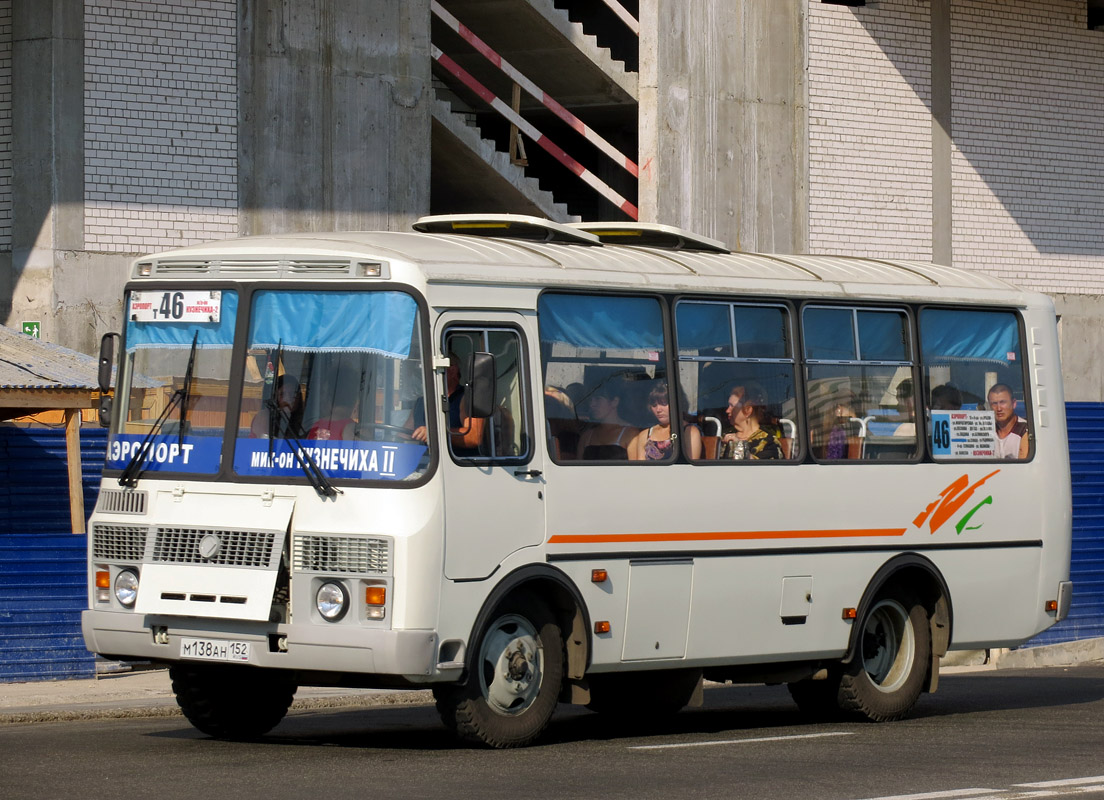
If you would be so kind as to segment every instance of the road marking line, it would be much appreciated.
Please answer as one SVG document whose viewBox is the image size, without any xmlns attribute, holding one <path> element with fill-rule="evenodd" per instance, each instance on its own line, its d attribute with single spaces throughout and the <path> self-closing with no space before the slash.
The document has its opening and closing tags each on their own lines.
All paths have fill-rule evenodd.
<svg viewBox="0 0 1104 800">
<path fill-rule="evenodd" d="M 934 792 L 869 798 L 866 800 L 938 800 L 942 798 L 977 797 L 983 795 L 1001 795 L 1004 790 L 985 788 L 969 788 Z"/>
<path fill-rule="evenodd" d="M 1047 788 L 1065 786 L 1077 786 L 1087 784 L 1100 784 L 1104 783 L 1104 776 L 1096 776 L 1092 777 L 1077 778 L 1038 782 L 1014 784 L 1018 787 L 1033 788 Z"/>
<path fill-rule="evenodd" d="M 853 732 L 827 732 L 821 733 L 787 736 L 766 737 L 746 739 L 720 740 L 701 742 L 668 744 L 662 745 L 631 746 L 627 749 L 652 750 L 685 748 L 737 744 L 771 742 L 853 735 Z"/>
</svg>

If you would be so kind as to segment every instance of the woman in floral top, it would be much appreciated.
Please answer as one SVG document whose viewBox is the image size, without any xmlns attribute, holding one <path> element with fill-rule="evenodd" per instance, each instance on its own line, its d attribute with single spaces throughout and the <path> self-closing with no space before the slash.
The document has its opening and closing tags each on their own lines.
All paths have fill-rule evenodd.
<svg viewBox="0 0 1104 800">
<path fill-rule="evenodd" d="M 658 424 L 644 430 L 637 434 L 629 444 L 628 453 L 630 460 L 654 461 L 666 460 L 674 455 L 674 442 L 671 435 L 671 420 L 669 395 L 666 384 L 660 384 L 651 390 L 648 396 L 648 405 Z M 682 449 L 687 459 L 699 459 L 702 453 L 701 431 L 695 425 L 683 425 Z"/>
<path fill-rule="evenodd" d="M 766 396 L 761 388 L 753 384 L 734 386 L 730 392 L 727 414 L 732 430 L 722 437 L 723 449 L 720 457 L 724 459 L 745 460 L 771 460 L 783 458 L 779 432 L 766 409 Z"/>
</svg>

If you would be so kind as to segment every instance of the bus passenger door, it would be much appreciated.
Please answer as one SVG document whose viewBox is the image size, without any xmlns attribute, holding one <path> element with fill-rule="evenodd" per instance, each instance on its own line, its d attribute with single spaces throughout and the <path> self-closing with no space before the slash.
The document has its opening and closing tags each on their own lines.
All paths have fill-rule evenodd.
<svg viewBox="0 0 1104 800">
<path fill-rule="evenodd" d="M 442 392 L 438 421 L 442 437 L 441 463 L 445 492 L 445 576 L 450 579 L 478 579 L 490 576 L 506 557 L 521 548 L 542 544 L 545 528 L 543 457 L 533 433 L 533 375 L 528 362 L 524 317 L 510 313 L 481 313 L 477 324 L 461 313 L 442 315 L 435 338 L 441 355 L 451 362 L 446 374 L 436 373 L 438 391 Z M 484 419 L 468 419 L 465 394 L 470 376 L 465 374 L 474 352 L 489 352 L 494 356 L 496 384 L 492 417 Z"/>
</svg>

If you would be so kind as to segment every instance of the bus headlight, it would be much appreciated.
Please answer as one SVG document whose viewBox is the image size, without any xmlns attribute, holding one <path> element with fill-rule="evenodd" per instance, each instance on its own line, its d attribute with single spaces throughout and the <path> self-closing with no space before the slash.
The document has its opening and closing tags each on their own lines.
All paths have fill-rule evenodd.
<svg viewBox="0 0 1104 800">
<path fill-rule="evenodd" d="M 119 572 L 114 581 L 114 589 L 115 597 L 121 605 L 127 608 L 132 608 L 135 603 L 138 591 L 139 583 L 139 578 L 136 572 L 132 570 L 127 569 Z"/>
<path fill-rule="evenodd" d="M 343 618 L 348 609 L 349 601 L 348 593 L 342 584 L 333 582 L 326 582 L 321 585 L 316 594 L 316 607 L 321 616 L 328 621 L 335 622 Z"/>
</svg>

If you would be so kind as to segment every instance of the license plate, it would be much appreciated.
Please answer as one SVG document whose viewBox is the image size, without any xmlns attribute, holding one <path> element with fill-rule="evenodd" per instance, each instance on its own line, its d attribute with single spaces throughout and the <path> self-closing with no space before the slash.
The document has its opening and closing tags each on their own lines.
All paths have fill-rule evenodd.
<svg viewBox="0 0 1104 800">
<path fill-rule="evenodd" d="M 202 639 L 196 638 L 181 638 L 180 657 L 186 659 L 221 661 L 248 662 L 250 658 L 250 643 L 241 641 Z"/>
</svg>

